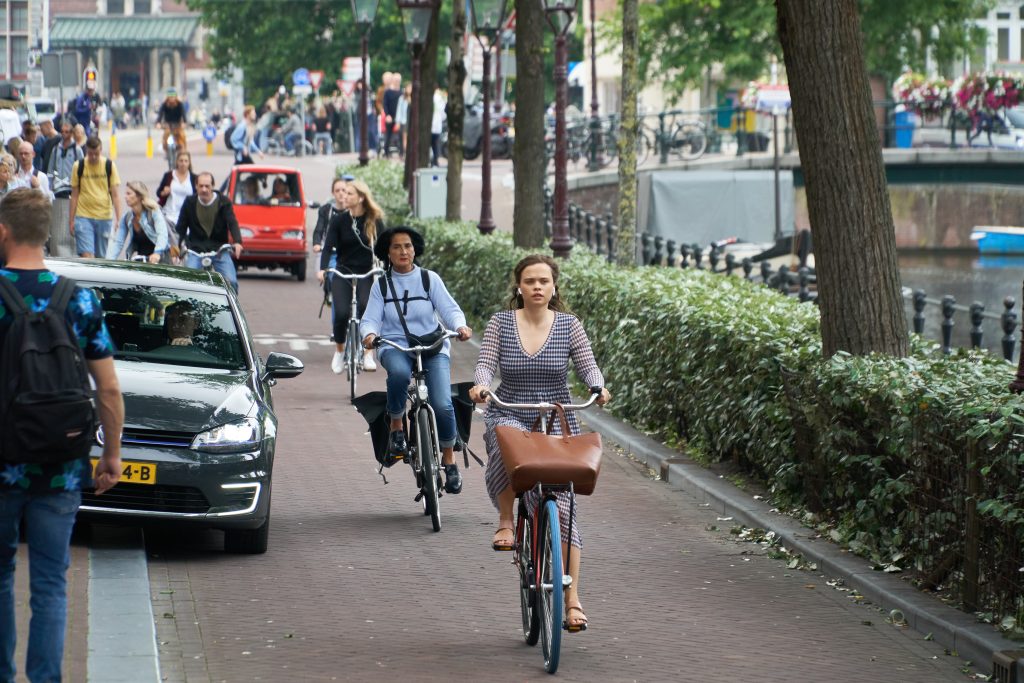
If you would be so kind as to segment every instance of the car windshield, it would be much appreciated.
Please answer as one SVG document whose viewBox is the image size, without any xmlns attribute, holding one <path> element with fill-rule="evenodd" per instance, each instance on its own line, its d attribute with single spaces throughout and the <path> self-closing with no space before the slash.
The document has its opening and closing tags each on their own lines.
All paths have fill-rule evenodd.
<svg viewBox="0 0 1024 683">
<path fill-rule="evenodd" d="M 1017 109 L 1009 109 L 1005 111 L 1012 128 L 1019 129 L 1024 129 L 1024 111 Z"/>
<path fill-rule="evenodd" d="M 89 284 L 97 295 L 103 308 L 106 325 L 115 345 L 115 359 L 213 368 L 246 369 L 246 364 L 238 326 L 225 295 L 137 286 L 106 284 Z"/>
<path fill-rule="evenodd" d="M 301 203 L 298 185 L 298 175 L 293 173 L 241 172 L 237 174 L 233 202 L 238 205 L 297 206 Z"/>
</svg>

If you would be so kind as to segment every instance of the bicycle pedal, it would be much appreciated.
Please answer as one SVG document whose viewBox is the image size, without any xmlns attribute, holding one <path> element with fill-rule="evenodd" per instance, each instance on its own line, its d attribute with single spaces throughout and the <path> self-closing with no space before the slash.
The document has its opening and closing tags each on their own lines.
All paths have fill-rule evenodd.
<svg viewBox="0 0 1024 683">
<path fill-rule="evenodd" d="M 422 500 L 423 496 L 423 491 L 420 491 L 414 498 L 414 502 L 419 502 Z"/>
</svg>

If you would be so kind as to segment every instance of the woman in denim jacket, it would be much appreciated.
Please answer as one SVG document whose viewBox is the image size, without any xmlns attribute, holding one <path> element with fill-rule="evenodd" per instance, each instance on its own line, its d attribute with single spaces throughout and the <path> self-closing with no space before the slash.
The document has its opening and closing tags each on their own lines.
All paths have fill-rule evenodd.
<svg viewBox="0 0 1024 683">
<path fill-rule="evenodd" d="M 138 181 L 131 181 L 126 184 L 125 200 L 129 210 L 124 212 L 110 241 L 106 254 L 107 259 L 117 259 L 126 245 L 125 254 L 126 258 L 144 255 L 149 263 L 159 263 L 168 252 L 169 244 L 167 224 L 158 204 L 152 197 L 144 184 Z"/>
</svg>

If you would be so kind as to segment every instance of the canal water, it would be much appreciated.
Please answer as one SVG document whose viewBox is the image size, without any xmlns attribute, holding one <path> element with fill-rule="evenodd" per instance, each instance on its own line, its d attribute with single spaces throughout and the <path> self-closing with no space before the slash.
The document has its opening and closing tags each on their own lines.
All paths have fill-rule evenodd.
<svg viewBox="0 0 1024 683">
<path fill-rule="evenodd" d="M 1015 360 L 1020 352 L 1022 283 L 1024 283 L 1024 256 L 992 256 L 964 253 L 900 253 L 899 258 L 902 285 L 905 289 L 925 291 L 929 300 L 939 301 L 946 295 L 954 296 L 958 308 L 954 317 L 953 346 L 970 346 L 970 318 L 965 309 L 973 302 L 983 303 L 987 315 L 982 326 L 984 347 L 1001 355 L 1001 340 L 1004 334 L 998 319 L 1004 311 L 1003 300 L 1010 295 L 1016 302 L 1013 311 L 1017 314 Z M 940 306 L 930 303 L 925 309 L 925 337 L 940 342 L 942 315 Z M 911 300 L 907 298 L 904 303 L 909 327 L 914 312 Z"/>
</svg>

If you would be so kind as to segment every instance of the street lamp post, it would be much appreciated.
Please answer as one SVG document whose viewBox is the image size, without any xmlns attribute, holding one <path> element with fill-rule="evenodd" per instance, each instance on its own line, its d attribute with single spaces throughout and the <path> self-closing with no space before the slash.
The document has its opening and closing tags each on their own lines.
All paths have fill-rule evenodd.
<svg viewBox="0 0 1024 683">
<path fill-rule="evenodd" d="M 591 118 L 590 122 L 591 140 L 590 156 L 587 170 L 594 171 L 599 169 L 604 163 L 602 145 L 602 129 L 599 114 L 599 108 L 597 90 L 598 85 L 596 61 L 596 31 L 595 0 L 589 0 L 590 26 L 591 95 Z"/>
<path fill-rule="evenodd" d="M 566 34 L 575 14 L 577 0 L 541 0 L 546 18 L 555 34 L 555 55 L 554 78 L 556 94 L 555 107 L 555 147 L 554 168 L 555 172 L 553 206 L 552 235 L 551 246 L 555 257 L 568 257 L 572 248 L 572 242 L 569 235 L 566 167 L 567 161 L 567 142 L 565 112 L 567 105 L 567 55 Z"/>
<path fill-rule="evenodd" d="M 482 85 L 483 95 L 482 132 L 481 209 L 478 230 L 483 234 L 489 234 L 496 229 L 492 214 L 491 169 L 491 146 L 490 123 L 491 112 L 490 81 L 491 54 L 492 46 L 502 26 L 505 10 L 505 0 L 471 0 L 472 19 L 474 32 L 483 50 L 483 74 Z"/>
<path fill-rule="evenodd" d="M 412 103 L 409 120 L 408 144 L 406 151 L 406 161 L 409 174 L 408 201 L 411 208 L 415 211 L 415 173 L 418 167 L 418 139 L 420 87 L 420 55 L 427 40 L 431 21 L 439 0 L 395 0 L 401 11 L 406 41 L 410 48 L 412 59 Z"/>
<path fill-rule="evenodd" d="M 359 162 L 360 166 L 366 166 L 369 160 L 368 149 L 368 133 L 367 100 L 368 78 L 367 70 L 368 52 L 368 36 L 379 6 L 379 0 L 351 0 L 352 8 L 356 23 L 362 31 L 361 48 L 361 62 L 362 66 L 360 82 L 361 88 L 357 115 L 359 124 Z"/>
</svg>

